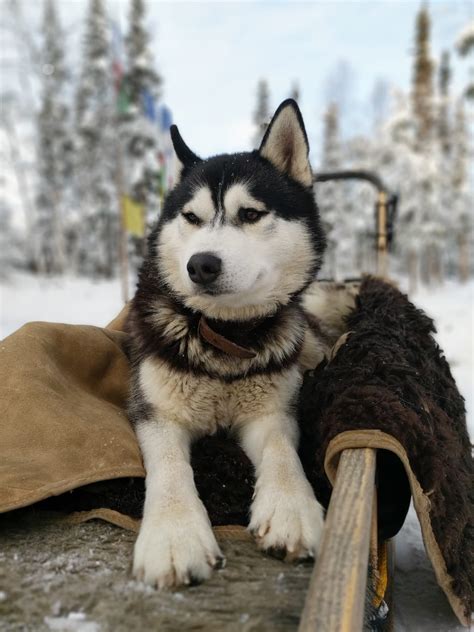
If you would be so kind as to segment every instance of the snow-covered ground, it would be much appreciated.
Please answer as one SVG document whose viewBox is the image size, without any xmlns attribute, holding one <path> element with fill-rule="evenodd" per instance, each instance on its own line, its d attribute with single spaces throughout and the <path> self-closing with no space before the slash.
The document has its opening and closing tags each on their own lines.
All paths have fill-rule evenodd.
<svg viewBox="0 0 474 632">
<path fill-rule="evenodd" d="M 8 281 L 0 281 L 0 339 L 10 334 L 23 324 L 31 320 L 104 325 L 116 315 L 122 306 L 119 280 L 94 282 L 76 278 L 42 279 L 26 275 L 16 275 Z M 396 549 L 397 560 L 396 601 L 397 614 L 395 630 L 407 632 L 427 631 L 434 632 L 445 632 L 459 629 L 445 599 L 436 585 L 432 571 L 424 553 L 423 545 L 416 515 L 411 509 L 404 527 L 397 538 Z M 464 285 L 449 282 L 437 289 L 423 289 L 411 298 L 434 319 L 438 330 L 437 339 L 451 365 L 453 374 L 466 401 L 470 434 L 474 438 L 474 281 Z"/>
<path fill-rule="evenodd" d="M 122 306 L 120 282 L 118 280 L 106 281 L 92 281 L 87 279 L 70 277 L 44 278 L 23 274 L 18 274 L 0 282 L 0 339 L 4 338 L 25 323 L 31 321 L 43 321 L 104 326 L 118 313 Z"/>
</svg>

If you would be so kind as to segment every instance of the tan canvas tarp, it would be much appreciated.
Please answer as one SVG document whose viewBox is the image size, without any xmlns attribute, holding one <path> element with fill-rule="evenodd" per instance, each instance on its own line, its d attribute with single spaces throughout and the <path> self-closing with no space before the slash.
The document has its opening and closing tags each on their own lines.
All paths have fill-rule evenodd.
<svg viewBox="0 0 474 632">
<path fill-rule="evenodd" d="M 124 409 L 128 380 L 128 361 L 121 347 L 125 333 L 95 327 L 45 323 L 30 323 L 0 343 L 0 402 L 1 418 L 0 477 L 0 512 L 22 507 L 92 482 L 128 476 L 144 476 L 139 449 Z"/>
</svg>

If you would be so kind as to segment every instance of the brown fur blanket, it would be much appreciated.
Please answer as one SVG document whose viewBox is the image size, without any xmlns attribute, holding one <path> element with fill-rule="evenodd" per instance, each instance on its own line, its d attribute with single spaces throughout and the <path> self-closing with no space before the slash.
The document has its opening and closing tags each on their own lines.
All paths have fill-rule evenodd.
<svg viewBox="0 0 474 632">
<path fill-rule="evenodd" d="M 466 426 L 464 401 L 457 388 L 444 355 L 434 339 L 435 328 L 432 321 L 395 288 L 376 279 L 367 278 L 362 284 L 355 308 L 347 319 L 347 330 L 351 332 L 332 360 L 307 373 L 300 397 L 300 423 L 303 435 L 303 461 L 312 484 L 326 503 L 330 494 L 330 487 L 322 464 L 326 463 L 326 472 L 334 474 L 334 460 L 343 448 L 373 445 L 385 449 L 378 453 L 377 482 L 380 531 L 385 538 L 394 535 L 402 525 L 408 507 L 410 488 L 422 527 L 425 544 L 434 566 L 438 581 L 445 591 L 458 617 L 467 625 L 473 608 L 474 556 L 474 472 L 471 448 Z"/>
<path fill-rule="evenodd" d="M 345 329 L 350 333 L 340 340 L 331 359 L 306 374 L 300 398 L 301 459 L 320 500 L 327 505 L 340 451 L 347 447 L 379 447 L 377 475 L 380 535 L 385 538 L 393 536 L 403 524 L 411 494 L 419 517 L 425 542 L 439 582 L 461 622 L 467 625 L 473 603 L 472 588 L 474 563 L 473 502 L 473 467 L 463 405 L 445 358 L 433 338 L 433 322 L 393 286 L 370 277 L 362 283 L 355 308 L 350 312 Z M 0 444 L 0 513 L 41 501 L 49 507 L 71 512 L 105 507 L 138 519 L 143 501 L 143 471 L 136 442 L 123 410 L 127 391 L 128 364 L 119 322 L 108 328 L 31 323 L 0 344 L 0 403 L 2 410 L 2 440 Z M 197 486 L 214 525 L 247 523 L 253 480 L 252 467 L 239 447 L 222 434 L 199 441 L 192 453 Z M 133 523 L 108 513 L 108 519 L 133 528 Z"/>
</svg>

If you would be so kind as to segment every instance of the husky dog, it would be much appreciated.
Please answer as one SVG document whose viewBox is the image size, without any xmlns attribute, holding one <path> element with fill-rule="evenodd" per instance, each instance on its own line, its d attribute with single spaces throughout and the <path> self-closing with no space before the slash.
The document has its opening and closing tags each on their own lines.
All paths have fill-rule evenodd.
<svg viewBox="0 0 474 632">
<path fill-rule="evenodd" d="M 141 447 L 146 471 L 146 494 L 142 526 L 135 546 L 133 570 L 136 577 L 160 588 L 204 580 L 223 560 L 205 509 L 197 493 L 190 463 L 190 444 L 197 438 L 227 427 L 237 438 L 256 469 L 256 482 L 249 526 L 262 550 L 283 550 L 288 560 L 316 555 L 323 524 L 323 511 L 315 497 L 297 455 L 298 431 L 294 410 L 304 368 L 313 368 L 327 351 L 310 326 L 302 306 L 302 295 L 320 268 L 325 243 L 314 198 L 307 136 L 297 103 L 288 99 L 277 109 L 258 151 L 217 156 L 203 161 L 188 148 L 175 126 L 170 130 L 179 166 L 178 182 L 168 195 L 162 215 L 149 238 L 149 253 L 143 265 L 127 325 L 131 336 L 132 382 L 129 411 Z"/>
</svg>

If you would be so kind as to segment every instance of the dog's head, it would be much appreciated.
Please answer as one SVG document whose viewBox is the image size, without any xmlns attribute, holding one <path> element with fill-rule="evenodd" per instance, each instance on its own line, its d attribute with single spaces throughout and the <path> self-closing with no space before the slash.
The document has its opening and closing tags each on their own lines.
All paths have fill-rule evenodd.
<svg viewBox="0 0 474 632">
<path fill-rule="evenodd" d="M 311 169 L 308 157 L 308 142 L 302 118 L 297 105 L 292 99 L 280 104 L 268 128 L 258 151 L 200 159 L 187 147 L 175 126 L 170 130 L 179 166 L 178 181 L 168 197 L 157 229 L 152 236 L 152 244 L 161 276 L 168 289 L 187 306 L 212 318 L 245 319 L 271 313 L 304 289 L 319 269 L 324 248 L 324 239 L 313 194 Z"/>
</svg>

